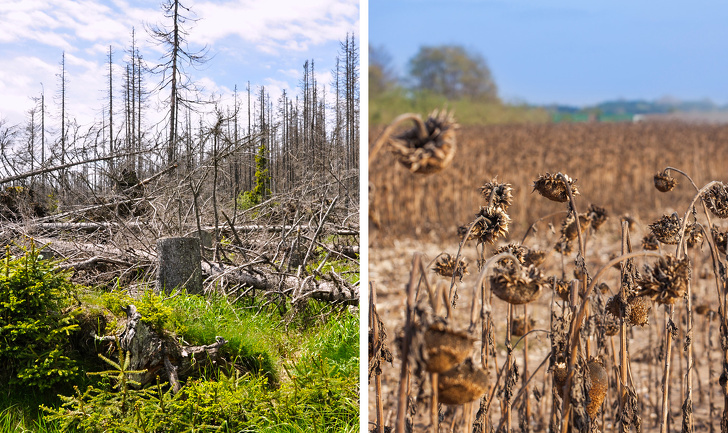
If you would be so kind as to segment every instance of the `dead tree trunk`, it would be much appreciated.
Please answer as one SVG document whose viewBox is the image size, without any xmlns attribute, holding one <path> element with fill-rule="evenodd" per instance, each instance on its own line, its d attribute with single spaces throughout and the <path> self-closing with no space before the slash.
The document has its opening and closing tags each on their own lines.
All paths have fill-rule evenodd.
<svg viewBox="0 0 728 433">
<path fill-rule="evenodd" d="M 158 259 L 159 263 L 157 277 L 157 288 L 165 293 L 169 293 L 176 288 L 184 287 L 189 294 L 202 294 L 202 279 L 200 245 L 199 238 L 195 237 L 170 237 L 157 240 Z"/>
<path fill-rule="evenodd" d="M 199 370 L 218 364 L 220 360 L 219 349 L 228 342 L 221 337 L 216 337 L 216 342 L 209 345 L 197 346 L 180 345 L 176 338 L 160 334 L 142 321 L 142 316 L 134 305 L 130 304 L 124 310 L 127 316 L 124 330 L 119 335 L 96 337 L 99 341 L 114 341 L 118 340 L 121 350 L 129 353 L 130 363 L 126 370 L 144 371 L 131 374 L 129 378 L 139 383 L 141 387 L 154 382 L 157 376 L 167 378 L 175 393 L 180 389 L 180 380 Z"/>
</svg>

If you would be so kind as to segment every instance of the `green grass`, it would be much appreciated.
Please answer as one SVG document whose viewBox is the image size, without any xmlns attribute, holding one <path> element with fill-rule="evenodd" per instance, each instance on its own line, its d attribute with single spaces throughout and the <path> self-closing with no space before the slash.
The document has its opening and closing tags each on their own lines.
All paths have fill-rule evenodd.
<svg viewBox="0 0 728 433">
<path fill-rule="evenodd" d="M 40 397 L 33 395 L 8 396 L 4 394 L 0 396 L 0 432 L 7 433 L 23 433 L 27 432 L 46 433 L 56 433 L 62 431 L 56 424 L 47 422 L 40 414 L 38 408 L 41 404 L 48 404 L 52 401 L 55 402 L 54 397 Z"/>
<path fill-rule="evenodd" d="M 159 393 L 153 388 L 129 391 L 134 413 L 108 409 L 120 401 L 112 380 L 98 381 L 83 374 L 77 384 L 80 391 L 53 389 L 42 395 L 0 394 L 0 432 L 59 432 L 64 425 L 97 425 L 97 418 L 78 418 L 82 408 L 108 425 L 124 426 L 132 432 L 143 419 L 146 426 L 165 426 L 149 431 L 187 431 L 192 425 L 196 431 L 329 432 L 333 433 L 359 431 L 359 316 L 348 309 L 313 300 L 294 308 L 289 307 L 284 317 L 275 306 L 263 307 L 260 299 L 231 304 L 225 297 L 178 294 L 167 298 L 148 292 L 139 299 L 132 299 L 121 291 L 113 292 L 77 287 L 77 297 L 83 304 L 83 315 L 87 320 L 86 327 L 100 333 L 117 332 L 123 316 L 122 306 L 132 301 L 146 315 L 151 326 L 175 332 L 189 344 L 211 344 L 218 335 L 229 341 L 223 348 L 223 355 L 244 369 L 238 371 L 210 369 L 199 376 L 187 379 L 178 398 L 171 394 L 167 385 L 162 384 Z M 82 364 L 83 371 L 104 369 L 92 363 Z M 331 262 L 337 272 L 347 272 L 345 264 Z M 56 410 L 39 413 L 40 404 Z M 160 401 L 165 399 L 166 409 L 161 410 Z M 59 399 L 54 393 L 62 393 L 65 397 Z"/>
<path fill-rule="evenodd" d="M 223 353 L 241 363 L 250 371 L 264 374 L 274 381 L 278 379 L 276 360 L 280 355 L 281 337 L 280 322 L 274 313 L 255 314 L 256 310 L 244 309 L 232 305 L 222 296 L 179 295 L 164 302 L 171 308 L 175 323 L 180 325 L 182 335 L 187 342 L 194 345 L 212 344 L 218 335 L 229 341 L 223 348 Z"/>
</svg>

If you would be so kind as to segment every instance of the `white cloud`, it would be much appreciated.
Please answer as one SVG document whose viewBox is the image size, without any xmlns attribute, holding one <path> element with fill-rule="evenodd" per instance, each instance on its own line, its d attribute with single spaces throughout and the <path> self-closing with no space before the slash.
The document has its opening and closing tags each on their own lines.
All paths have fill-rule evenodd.
<svg viewBox="0 0 728 433">
<path fill-rule="evenodd" d="M 195 32 L 202 41 L 209 44 L 230 35 L 238 36 L 244 41 L 256 44 L 256 48 L 264 53 L 273 54 L 286 50 L 305 51 L 311 46 L 338 40 L 348 32 L 356 32 L 358 28 L 358 0 L 314 0 L 303 2 L 299 0 L 271 0 L 267 1 L 247 0 L 234 0 L 224 3 L 198 3 L 193 9 L 201 19 L 195 26 Z"/>
</svg>

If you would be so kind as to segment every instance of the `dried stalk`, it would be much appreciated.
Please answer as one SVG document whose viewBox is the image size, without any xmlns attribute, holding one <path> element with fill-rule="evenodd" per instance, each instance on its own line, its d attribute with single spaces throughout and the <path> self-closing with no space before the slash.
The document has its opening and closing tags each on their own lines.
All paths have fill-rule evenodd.
<svg viewBox="0 0 728 433">
<path fill-rule="evenodd" d="M 377 423 L 375 433 L 384 433 L 384 422 L 382 398 L 382 388 L 381 375 L 379 372 L 375 372 L 375 398 Z M 370 282 L 370 290 L 369 321 L 369 325 L 373 335 L 373 342 L 379 342 L 379 325 L 376 310 L 376 291 L 374 282 Z"/>
<path fill-rule="evenodd" d="M 409 372 L 409 355 L 414 327 L 414 309 L 415 301 L 414 297 L 416 280 L 416 275 L 420 266 L 421 256 L 418 254 L 414 254 L 409 282 L 406 289 L 406 316 L 402 346 L 402 361 L 398 397 L 398 407 L 396 428 L 394 433 L 405 433 L 405 423 L 408 403 L 409 390 L 408 392 Z"/>
</svg>

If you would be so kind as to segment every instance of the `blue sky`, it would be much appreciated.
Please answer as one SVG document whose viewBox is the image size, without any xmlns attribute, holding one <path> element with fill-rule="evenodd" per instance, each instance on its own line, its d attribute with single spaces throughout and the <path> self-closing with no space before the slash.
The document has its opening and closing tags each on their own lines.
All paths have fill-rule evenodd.
<svg viewBox="0 0 728 433">
<path fill-rule="evenodd" d="M 406 74 L 408 61 L 422 45 L 458 44 L 483 55 L 492 71 L 502 99 L 540 104 L 558 103 L 582 106 L 619 98 L 655 100 L 667 96 L 685 100 L 709 98 L 718 104 L 728 104 L 728 2 L 714 0 L 676 1 L 630 0 L 594 1 L 572 0 L 508 0 L 369 0 L 369 44 L 385 47 L 400 75 Z"/>
<path fill-rule="evenodd" d="M 113 45 L 115 85 L 118 89 L 116 106 L 121 107 L 120 88 L 125 51 L 131 44 L 131 32 L 134 27 L 141 55 L 152 66 L 160 62 L 162 53 L 145 31 L 144 24 L 167 24 L 161 8 L 162 0 L 147 1 L 139 0 L 0 0 L 0 118 L 11 124 L 25 122 L 27 110 L 33 106 L 32 97 L 38 97 L 45 88 L 47 110 L 58 113 L 58 92 L 61 55 L 65 50 L 67 77 L 67 112 L 81 124 L 100 121 L 107 98 L 107 52 L 109 45 Z M 194 80 L 203 88 L 205 97 L 215 94 L 225 103 L 231 101 L 234 85 L 243 93 L 249 80 L 254 90 L 263 84 L 274 101 L 284 89 L 290 94 L 297 94 L 305 60 L 314 59 L 318 82 L 329 87 L 340 43 L 350 32 L 359 37 L 359 0 L 208 0 L 204 1 L 188 0 L 181 3 L 191 8 L 198 22 L 188 24 L 190 50 L 195 51 L 207 45 L 211 59 L 200 71 L 190 70 Z M 147 89 L 152 89 L 161 77 L 146 75 Z M 151 100 L 149 116 L 159 102 Z"/>
</svg>

